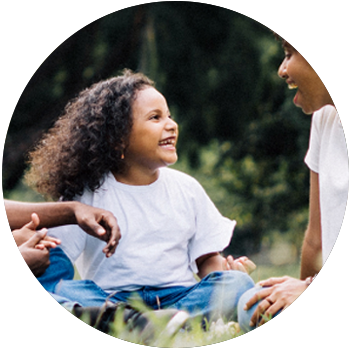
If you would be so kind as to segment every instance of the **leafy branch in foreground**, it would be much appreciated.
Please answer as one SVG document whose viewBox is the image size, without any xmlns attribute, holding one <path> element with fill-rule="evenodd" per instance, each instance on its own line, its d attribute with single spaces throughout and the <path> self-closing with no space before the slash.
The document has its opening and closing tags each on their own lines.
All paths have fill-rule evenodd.
<svg viewBox="0 0 350 349">
<path fill-rule="evenodd" d="M 122 340 L 108 335 L 99 331 L 73 316 L 54 302 L 48 299 L 49 295 L 38 282 L 34 282 L 28 293 L 23 289 L 21 281 L 16 285 L 12 277 L 6 277 L 13 291 L 18 291 L 25 294 L 17 299 L 29 298 L 35 304 L 21 308 L 13 299 L 14 306 L 1 305 L 3 315 L 8 311 L 13 312 L 22 311 L 28 316 L 34 315 L 38 318 L 30 324 L 26 322 L 26 328 L 16 328 L 11 330 L 3 327 L 6 333 L 1 334 L 3 342 L 16 338 L 24 343 L 22 348 L 35 345 L 35 349 L 42 347 L 49 349 L 57 348 L 70 349 L 84 348 L 89 349 L 142 349 L 150 347 L 132 343 L 118 335 Z M 216 324 L 221 330 L 222 337 L 218 336 L 216 342 L 222 341 L 236 349 L 249 349 L 250 342 L 241 342 L 236 338 L 256 338 L 264 341 L 275 349 L 280 348 L 284 344 L 276 344 L 272 342 L 277 335 L 269 335 L 266 329 L 272 325 L 276 331 L 286 333 L 295 331 L 309 336 L 311 331 L 308 327 L 314 320 L 315 307 L 318 311 L 326 307 L 316 297 L 306 299 L 300 298 L 278 317 L 274 320 L 265 319 L 266 323 L 257 330 L 241 335 L 236 323 Z M 192 338 L 194 344 L 202 343 L 202 348 L 211 348 L 222 349 L 224 344 L 204 344 L 209 331 L 203 331 L 199 323 L 197 326 L 193 326 L 195 333 L 178 333 L 176 347 L 181 347 L 181 343 L 188 347 L 189 334 Z M 215 336 L 211 338 L 211 343 L 215 340 Z"/>
</svg>

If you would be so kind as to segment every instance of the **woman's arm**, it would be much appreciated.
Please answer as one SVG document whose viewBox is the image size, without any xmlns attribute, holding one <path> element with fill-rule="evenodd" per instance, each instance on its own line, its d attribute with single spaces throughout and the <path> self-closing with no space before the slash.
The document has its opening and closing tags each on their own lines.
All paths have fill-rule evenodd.
<svg viewBox="0 0 350 349">
<path fill-rule="evenodd" d="M 321 220 L 319 198 L 319 181 L 318 174 L 310 170 L 310 191 L 309 214 L 309 222 L 308 227 L 305 233 L 305 237 L 303 242 L 301 258 L 301 279 L 304 279 L 310 276 L 313 276 L 319 272 L 322 266 L 322 249 L 321 226 Z"/>
<path fill-rule="evenodd" d="M 121 237 L 120 230 L 116 219 L 112 213 L 108 211 L 83 204 L 79 202 L 75 202 L 35 203 L 27 203 L 8 200 L 4 200 L 5 207 L 11 230 L 19 229 L 31 220 L 31 214 L 36 212 L 40 219 L 40 224 L 38 228 L 44 227 L 48 228 L 58 226 L 70 224 L 77 224 L 88 234 L 107 242 L 107 244 L 103 251 L 108 256 L 113 254 Z"/>
</svg>

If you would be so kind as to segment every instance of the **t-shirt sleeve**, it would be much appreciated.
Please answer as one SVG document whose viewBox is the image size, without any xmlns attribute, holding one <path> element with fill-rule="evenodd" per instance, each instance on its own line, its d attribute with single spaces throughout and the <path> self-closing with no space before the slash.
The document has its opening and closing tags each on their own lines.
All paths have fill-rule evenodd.
<svg viewBox="0 0 350 349">
<path fill-rule="evenodd" d="M 311 170 L 319 174 L 319 200 L 321 216 L 322 238 L 322 258 L 324 263 L 332 249 L 339 233 L 344 216 L 348 195 L 349 174 L 348 171 L 348 156 L 346 142 L 344 135 L 344 131 L 336 109 L 333 106 L 327 105 L 314 114 L 310 139 L 310 148 L 306 157 L 305 161 Z"/>
<path fill-rule="evenodd" d="M 320 162 L 322 156 L 322 161 L 324 161 L 325 157 L 330 155 L 333 157 L 337 157 L 339 153 L 337 150 L 342 150 L 344 141 L 344 132 L 343 127 L 340 121 L 339 115 L 334 107 L 330 105 L 326 105 L 314 113 L 312 117 L 311 130 L 308 150 L 305 157 L 305 162 L 309 169 L 317 173 L 320 173 Z M 339 156 L 343 156 L 342 152 Z"/>
<path fill-rule="evenodd" d="M 223 217 L 200 184 L 196 182 L 195 206 L 196 220 L 196 232 L 190 241 L 189 248 L 189 256 L 191 268 L 194 273 L 198 273 L 198 270 L 195 262 L 197 258 L 206 254 L 216 252 L 220 252 L 228 246 L 232 238 L 233 231 L 237 221 Z"/>
</svg>

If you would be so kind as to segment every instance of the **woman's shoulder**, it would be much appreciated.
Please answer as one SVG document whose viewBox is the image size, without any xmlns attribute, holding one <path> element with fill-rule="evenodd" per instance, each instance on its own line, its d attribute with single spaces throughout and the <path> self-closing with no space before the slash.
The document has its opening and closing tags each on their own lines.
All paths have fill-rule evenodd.
<svg viewBox="0 0 350 349">
<path fill-rule="evenodd" d="M 331 125 L 335 123 L 339 123 L 340 121 L 338 113 L 335 107 L 330 105 L 325 106 L 314 113 L 312 119 L 313 117 L 313 124 L 316 125 L 321 128 L 329 127 L 329 125 Z"/>
</svg>

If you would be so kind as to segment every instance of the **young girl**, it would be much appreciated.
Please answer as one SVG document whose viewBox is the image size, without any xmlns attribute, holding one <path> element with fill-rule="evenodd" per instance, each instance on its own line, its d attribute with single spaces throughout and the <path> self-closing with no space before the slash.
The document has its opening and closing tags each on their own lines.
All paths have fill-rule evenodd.
<svg viewBox="0 0 350 349">
<path fill-rule="evenodd" d="M 222 316 L 235 319 L 237 302 L 244 292 L 254 286 L 252 279 L 245 273 L 238 271 L 223 271 L 223 260 L 219 253 L 229 244 L 236 223 L 221 215 L 198 182 L 188 175 L 166 167 L 177 162 L 176 145 L 179 128 L 170 115 L 165 98 L 154 87 L 153 82 L 143 75 L 125 71 L 123 75 L 100 82 L 83 91 L 66 108 L 65 113 L 43 139 L 35 151 L 30 154 L 31 168 L 27 176 L 40 192 L 62 200 L 77 200 L 83 203 L 109 210 L 117 217 L 122 235 L 114 255 L 107 259 L 100 251 L 102 242 L 84 233 L 74 226 L 69 226 L 52 229 L 49 234 L 61 240 L 61 246 L 71 261 L 75 263 L 83 280 L 62 280 L 55 288 L 54 293 L 78 302 L 84 306 L 99 306 L 108 299 L 114 302 L 132 300 L 135 296 L 140 297 L 151 308 L 174 308 L 186 310 L 193 316 L 202 315 L 210 320 Z M 197 283 L 194 273 L 202 280 Z"/>
</svg>

